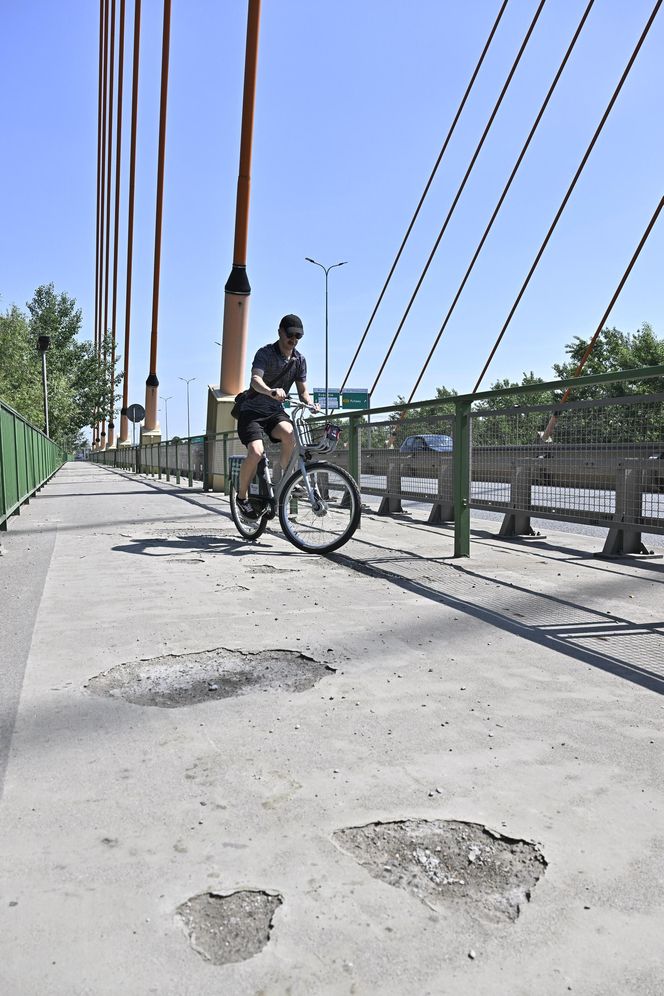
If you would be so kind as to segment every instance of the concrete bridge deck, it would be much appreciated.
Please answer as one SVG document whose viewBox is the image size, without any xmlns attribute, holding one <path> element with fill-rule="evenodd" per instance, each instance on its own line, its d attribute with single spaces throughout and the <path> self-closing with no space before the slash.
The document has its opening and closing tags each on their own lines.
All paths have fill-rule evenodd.
<svg viewBox="0 0 664 996">
<path fill-rule="evenodd" d="M 274 994 L 653 994 L 663 992 L 664 662 L 664 560 L 604 561 L 592 558 L 598 540 L 550 531 L 546 542 L 513 545 L 496 539 L 498 523 L 475 521 L 472 560 L 454 561 L 451 529 L 366 515 L 354 541 L 326 560 L 298 553 L 275 528 L 253 547 L 238 540 L 223 497 L 77 463 L 65 466 L 2 535 L 2 700 L 0 725 L 0 991 L 7 996 Z M 366 870 L 333 836 L 341 829 L 402 820 L 465 821 L 538 846 L 547 866 L 516 920 L 493 918 L 471 899 L 428 899 Z M 132 675 L 135 700 L 165 693 L 164 669 L 185 676 L 193 658 L 161 662 L 162 686 L 151 682 L 148 660 L 217 651 L 292 651 L 334 668 L 303 690 L 249 676 L 241 694 L 221 699 L 218 683 L 198 684 L 198 700 L 167 709 L 126 700 L 119 683 Z M 202 958 L 177 912 L 192 896 L 257 889 L 281 898 L 266 945 L 251 958 L 220 966 Z"/>
</svg>

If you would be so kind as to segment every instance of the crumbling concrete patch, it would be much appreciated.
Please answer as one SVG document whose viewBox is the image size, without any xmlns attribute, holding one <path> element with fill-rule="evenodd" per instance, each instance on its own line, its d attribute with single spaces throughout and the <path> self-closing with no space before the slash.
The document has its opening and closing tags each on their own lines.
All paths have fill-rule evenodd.
<svg viewBox="0 0 664 996">
<path fill-rule="evenodd" d="M 286 568 L 278 567 L 268 564 L 263 565 L 249 566 L 249 573 L 253 575 L 259 574 L 296 573 L 298 568 Z"/>
<path fill-rule="evenodd" d="M 84 687 L 92 693 L 102 696 L 122 699 L 136 705 L 173 708 L 260 691 L 280 690 L 290 692 L 300 692 L 312 687 L 324 677 L 334 673 L 336 669 L 298 652 L 280 649 L 252 653 L 219 648 L 198 653 L 179 655 L 170 655 L 118 665 L 88 680 Z"/>
<path fill-rule="evenodd" d="M 530 900 L 532 890 L 546 869 L 546 861 L 536 845 L 527 841 L 508 837 L 475 823 L 452 821 L 405 820 L 391 823 L 377 823 L 337 830 L 332 837 L 335 843 L 354 858 L 374 877 L 410 893 L 426 904 L 438 910 L 463 908 L 464 912 L 495 922 L 516 920 L 524 903 Z"/>
<path fill-rule="evenodd" d="M 192 948 L 202 957 L 213 964 L 220 965 L 246 960 L 259 953 L 268 942 L 275 912 L 284 900 L 280 895 L 262 891 L 244 890 L 225 895 L 211 892 L 193 897 L 181 905 L 176 911 L 188 934 Z"/>
</svg>

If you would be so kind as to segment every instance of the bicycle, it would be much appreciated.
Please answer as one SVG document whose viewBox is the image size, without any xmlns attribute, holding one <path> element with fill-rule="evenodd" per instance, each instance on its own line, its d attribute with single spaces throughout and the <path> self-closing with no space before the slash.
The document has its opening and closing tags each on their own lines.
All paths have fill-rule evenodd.
<svg viewBox="0 0 664 996">
<path fill-rule="evenodd" d="M 293 404 L 293 426 L 295 445 L 290 461 L 279 482 L 273 484 L 269 460 L 266 453 L 258 464 L 257 474 L 248 491 L 248 497 L 257 518 L 244 517 L 237 506 L 237 489 L 240 469 L 244 456 L 229 456 L 231 515 L 240 535 L 253 542 L 263 534 L 270 519 L 278 515 L 282 530 L 289 541 L 301 551 L 323 554 L 336 550 L 350 539 L 359 525 L 361 516 L 361 500 L 357 485 L 349 473 L 331 463 L 313 458 L 333 452 L 336 447 L 341 431 L 340 427 L 327 423 L 313 426 L 302 418 L 306 410 L 316 410 L 300 401 Z M 315 437 L 320 430 L 320 439 Z"/>
</svg>

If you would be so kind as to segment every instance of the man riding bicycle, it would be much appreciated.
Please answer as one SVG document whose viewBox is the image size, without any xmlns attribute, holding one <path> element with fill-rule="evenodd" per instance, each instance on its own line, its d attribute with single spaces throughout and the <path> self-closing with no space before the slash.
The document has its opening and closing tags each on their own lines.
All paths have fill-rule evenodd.
<svg viewBox="0 0 664 996">
<path fill-rule="evenodd" d="M 257 471 L 258 465 L 264 454 L 263 433 L 267 434 L 272 441 L 280 443 L 280 463 L 282 471 L 287 468 L 295 445 L 292 424 L 282 405 L 294 382 L 301 400 L 308 405 L 313 405 L 306 386 L 307 366 L 305 358 L 294 346 L 304 335 L 302 321 L 298 316 L 291 314 L 283 317 L 278 327 L 278 340 L 262 347 L 256 353 L 252 366 L 250 388 L 240 406 L 238 418 L 238 433 L 240 440 L 248 449 L 240 471 L 237 496 L 237 507 L 248 518 L 255 518 L 255 512 L 247 497 L 248 488 Z"/>
</svg>

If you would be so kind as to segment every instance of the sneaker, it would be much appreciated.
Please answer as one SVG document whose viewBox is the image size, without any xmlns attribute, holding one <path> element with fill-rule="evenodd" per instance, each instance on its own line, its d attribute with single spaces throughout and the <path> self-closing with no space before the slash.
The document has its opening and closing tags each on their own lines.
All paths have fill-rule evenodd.
<svg viewBox="0 0 664 996">
<path fill-rule="evenodd" d="M 236 505 L 241 515 L 245 518 L 254 520 L 258 518 L 255 510 L 248 498 L 243 499 L 237 498 L 236 501 Z"/>
</svg>

